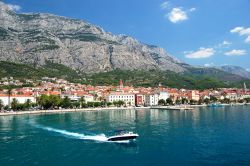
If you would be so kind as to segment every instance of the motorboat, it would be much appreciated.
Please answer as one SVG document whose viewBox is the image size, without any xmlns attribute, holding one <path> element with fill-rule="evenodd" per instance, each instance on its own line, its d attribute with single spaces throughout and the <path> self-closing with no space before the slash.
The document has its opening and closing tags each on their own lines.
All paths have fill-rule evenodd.
<svg viewBox="0 0 250 166">
<path fill-rule="evenodd" d="M 116 131 L 117 134 L 113 136 L 109 137 L 108 136 L 108 141 L 123 141 L 132 140 L 136 139 L 139 135 L 130 131 L 118 130 L 120 131 Z"/>
</svg>

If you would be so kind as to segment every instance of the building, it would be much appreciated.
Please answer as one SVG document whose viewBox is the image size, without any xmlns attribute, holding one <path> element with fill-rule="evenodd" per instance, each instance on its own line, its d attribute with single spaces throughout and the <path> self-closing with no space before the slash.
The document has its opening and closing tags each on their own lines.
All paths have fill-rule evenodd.
<svg viewBox="0 0 250 166">
<path fill-rule="evenodd" d="M 130 93 L 112 92 L 114 93 L 110 93 L 106 98 L 106 101 L 109 102 L 120 101 L 124 101 L 126 105 L 135 106 L 135 95 Z"/>
<path fill-rule="evenodd" d="M 144 106 L 145 104 L 145 95 L 140 94 L 136 94 L 135 97 L 135 105 L 138 106 Z"/>
<path fill-rule="evenodd" d="M 153 94 L 146 94 L 145 97 L 145 105 L 148 106 L 154 106 L 158 105 L 159 98 L 159 94 L 157 93 Z"/>
<path fill-rule="evenodd" d="M 36 98 L 34 96 L 30 95 L 11 95 L 10 98 L 10 103 L 12 102 L 14 98 L 17 99 L 18 103 L 23 104 L 28 100 L 29 100 L 33 103 L 36 102 Z M 0 94 L 0 99 L 3 103 L 4 107 L 5 106 L 9 104 L 9 96 L 6 94 Z"/>
<path fill-rule="evenodd" d="M 165 100 L 166 101 L 169 97 L 170 99 L 170 94 L 168 92 L 164 92 L 162 91 L 157 94 L 159 94 L 158 98 L 160 99 L 158 100 Z"/>
<path fill-rule="evenodd" d="M 200 100 L 200 96 L 199 91 L 195 90 L 192 90 L 188 92 L 188 99 L 190 100 L 199 101 Z"/>
</svg>

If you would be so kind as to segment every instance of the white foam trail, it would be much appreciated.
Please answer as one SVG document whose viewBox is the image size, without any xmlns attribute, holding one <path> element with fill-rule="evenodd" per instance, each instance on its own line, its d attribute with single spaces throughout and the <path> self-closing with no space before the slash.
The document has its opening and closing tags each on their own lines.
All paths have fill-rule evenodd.
<svg viewBox="0 0 250 166">
<path fill-rule="evenodd" d="M 104 142 L 107 141 L 108 138 L 103 134 L 94 136 L 86 135 L 79 133 L 71 132 L 64 130 L 57 129 L 49 127 L 40 127 L 45 130 L 54 132 L 64 135 L 74 138 L 78 139 L 91 140 L 100 141 Z"/>
<path fill-rule="evenodd" d="M 50 127 L 42 126 L 43 125 L 33 124 L 35 123 L 31 121 L 31 123 L 30 124 L 35 127 L 38 128 L 49 131 L 61 134 L 67 136 L 71 138 L 87 140 L 92 140 L 102 142 L 106 142 L 123 143 L 127 143 L 131 142 L 129 140 L 123 141 L 108 141 L 108 137 L 107 137 L 103 134 L 93 136 L 89 135 L 85 135 L 81 133 L 77 133 L 64 130 L 54 128 Z"/>
</svg>

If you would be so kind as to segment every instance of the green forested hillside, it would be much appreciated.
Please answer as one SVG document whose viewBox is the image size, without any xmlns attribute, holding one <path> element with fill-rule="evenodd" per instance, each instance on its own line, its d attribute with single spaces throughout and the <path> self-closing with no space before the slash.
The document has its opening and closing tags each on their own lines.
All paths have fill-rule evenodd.
<svg viewBox="0 0 250 166">
<path fill-rule="evenodd" d="M 161 83 L 165 86 L 178 88 L 197 89 L 206 89 L 211 88 L 228 87 L 241 86 L 238 81 L 232 80 L 232 81 L 220 79 L 215 77 L 213 77 L 208 74 L 200 75 L 189 72 L 178 74 L 173 72 L 165 71 L 154 70 L 146 71 L 139 70 L 133 71 L 129 71 L 115 70 L 113 71 L 95 74 L 88 77 L 89 83 L 96 85 L 117 85 L 120 79 L 124 80 L 127 85 L 142 86 L 147 87 L 149 86 L 154 87 Z"/>
<path fill-rule="evenodd" d="M 39 79 L 43 77 L 55 77 L 62 78 L 66 79 L 70 81 L 79 81 L 80 77 L 80 75 L 74 70 L 63 65 L 59 64 L 52 63 L 48 61 L 44 66 L 35 68 L 35 67 L 30 66 L 30 65 L 13 63 L 4 61 L 0 61 L 0 77 L 13 77 L 17 79 L 26 79 L 24 78 L 31 79 L 35 79 L 33 80 Z"/>
<path fill-rule="evenodd" d="M 191 68 L 184 73 L 180 74 L 168 71 L 152 70 L 148 71 L 140 70 L 135 70 L 131 71 L 127 70 L 114 70 L 112 71 L 93 74 L 86 74 L 78 72 L 72 69 L 61 64 L 56 64 L 48 61 L 44 66 L 35 68 L 29 65 L 12 63 L 8 62 L 0 61 L 0 77 L 9 77 L 11 76 L 17 79 L 23 79 L 27 78 L 36 80 L 45 77 L 53 77 L 62 78 L 72 82 L 78 82 L 87 84 L 98 85 L 118 85 L 120 79 L 124 80 L 125 84 L 128 85 L 150 87 L 155 87 L 160 83 L 165 86 L 177 88 L 198 89 L 218 88 L 227 87 L 242 87 L 243 82 L 250 83 L 250 81 L 239 76 L 231 74 L 215 69 L 209 69 L 207 70 L 203 69 Z"/>
</svg>

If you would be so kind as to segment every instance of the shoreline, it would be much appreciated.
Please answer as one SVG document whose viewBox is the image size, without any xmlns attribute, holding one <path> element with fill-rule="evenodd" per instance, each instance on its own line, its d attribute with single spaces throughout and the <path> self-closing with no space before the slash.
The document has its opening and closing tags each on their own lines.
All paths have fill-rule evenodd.
<svg viewBox="0 0 250 166">
<path fill-rule="evenodd" d="M 150 109 L 150 107 L 111 107 L 107 108 L 91 108 L 75 109 L 66 109 L 50 110 L 43 110 L 27 111 L 21 111 L 5 112 L 0 112 L 0 116 L 4 116 L 17 115 L 34 114 L 53 114 L 64 113 L 81 112 L 86 112 L 97 111 L 114 110 L 121 110 L 138 109 Z"/>
<path fill-rule="evenodd" d="M 63 113 L 82 112 L 100 111 L 111 110 L 127 110 L 132 109 L 136 110 L 145 109 L 160 109 L 179 110 L 193 110 L 194 108 L 201 107 L 210 107 L 206 105 L 183 105 L 181 106 L 170 106 L 172 107 L 166 106 L 159 106 L 141 107 L 117 107 L 99 108 L 92 108 L 74 109 L 67 109 L 49 110 L 44 110 L 26 111 L 22 111 L 4 112 L 0 112 L 0 116 L 8 116 L 15 115 L 38 114 L 54 114 Z M 244 106 L 241 104 L 232 104 L 234 105 L 227 104 L 223 104 L 223 106 Z M 250 105 L 248 102 L 246 105 Z"/>
</svg>

